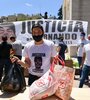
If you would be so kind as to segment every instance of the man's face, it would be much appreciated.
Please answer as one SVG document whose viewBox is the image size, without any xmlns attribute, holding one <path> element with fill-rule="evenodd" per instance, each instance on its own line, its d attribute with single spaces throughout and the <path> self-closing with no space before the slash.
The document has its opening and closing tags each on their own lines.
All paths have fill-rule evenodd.
<svg viewBox="0 0 90 100">
<path fill-rule="evenodd" d="M 15 35 L 12 29 L 11 29 L 7 26 L 3 26 L 5 27 L 0 27 L 0 40 L 1 42 L 1 38 L 3 34 L 5 34 L 9 37 L 8 38 L 12 35 Z"/>
<path fill-rule="evenodd" d="M 81 40 L 84 40 L 85 38 L 85 36 L 81 34 L 80 37 Z"/>
<path fill-rule="evenodd" d="M 35 65 L 36 69 L 41 69 L 42 63 L 42 57 L 36 57 L 34 61 L 35 61 Z"/>
<path fill-rule="evenodd" d="M 32 34 L 33 35 L 37 35 L 35 36 L 39 35 L 42 35 L 43 33 L 43 31 L 38 27 L 34 28 L 33 27 Z"/>
</svg>

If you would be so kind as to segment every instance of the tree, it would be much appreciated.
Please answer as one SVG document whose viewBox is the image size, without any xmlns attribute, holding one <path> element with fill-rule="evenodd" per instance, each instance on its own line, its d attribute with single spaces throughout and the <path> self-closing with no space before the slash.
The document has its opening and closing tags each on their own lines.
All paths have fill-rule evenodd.
<svg viewBox="0 0 90 100">
<path fill-rule="evenodd" d="M 62 5 L 59 10 L 57 11 L 59 11 L 58 14 L 58 19 L 62 19 L 63 18 L 62 9 Z"/>
</svg>

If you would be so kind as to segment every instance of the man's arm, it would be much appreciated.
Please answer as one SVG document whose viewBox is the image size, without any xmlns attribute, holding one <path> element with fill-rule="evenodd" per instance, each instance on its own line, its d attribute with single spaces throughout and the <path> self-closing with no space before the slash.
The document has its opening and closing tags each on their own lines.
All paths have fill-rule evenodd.
<svg viewBox="0 0 90 100">
<path fill-rule="evenodd" d="M 52 64 L 54 57 L 51 57 L 50 62 Z"/>
<path fill-rule="evenodd" d="M 68 46 L 65 51 L 65 53 L 68 53 Z"/>
<path fill-rule="evenodd" d="M 84 52 L 83 54 L 81 66 L 79 67 L 83 67 L 84 61 L 85 61 L 86 53 Z"/>
<path fill-rule="evenodd" d="M 61 48 L 61 46 L 57 46 L 56 49 L 57 52 L 59 52 Z"/>
<path fill-rule="evenodd" d="M 24 61 L 20 60 L 18 57 L 14 56 L 12 57 L 14 58 L 11 58 L 12 63 L 15 62 L 15 61 L 23 67 L 25 68 L 29 68 L 31 66 L 31 62 L 29 58 L 27 57 L 25 57 Z"/>
</svg>

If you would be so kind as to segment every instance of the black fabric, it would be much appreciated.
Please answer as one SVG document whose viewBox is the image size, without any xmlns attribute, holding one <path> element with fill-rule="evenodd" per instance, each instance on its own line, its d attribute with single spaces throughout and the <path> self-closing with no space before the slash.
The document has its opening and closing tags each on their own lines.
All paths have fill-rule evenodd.
<svg viewBox="0 0 90 100">
<path fill-rule="evenodd" d="M 65 50 L 67 49 L 67 45 L 62 41 L 60 41 L 59 43 L 60 49 L 61 47 L 59 54 L 63 59 L 64 61 L 65 59 Z"/>
<path fill-rule="evenodd" d="M 10 49 L 12 49 L 12 45 L 6 42 L 2 42 L 0 45 L 0 59 L 5 59 L 10 58 Z"/>
<path fill-rule="evenodd" d="M 18 55 L 14 55 L 17 57 L 21 60 L 22 56 Z"/>
<path fill-rule="evenodd" d="M 12 49 L 12 45 L 6 42 L 2 42 L 1 44 L 0 42 L 0 81 L 1 81 L 3 73 L 3 68 L 6 68 L 4 70 L 6 75 L 6 73 L 7 73 L 9 68 L 10 68 L 11 63 L 10 56 L 10 50 Z"/>
<path fill-rule="evenodd" d="M 22 71 L 21 66 L 15 63 L 13 63 L 10 69 L 6 75 L 4 77 L 1 82 L 1 91 L 15 92 L 19 92 L 26 89 L 26 85 L 24 76 Z"/>
<path fill-rule="evenodd" d="M 36 80 L 40 78 L 41 77 L 39 77 L 35 75 L 29 74 L 28 85 L 30 85 Z"/>
<path fill-rule="evenodd" d="M 4 72 L 4 74 L 8 73 L 9 69 L 10 69 L 11 65 L 12 64 L 10 59 L 0 59 L 0 81 L 1 81 L 3 74 Z"/>
<path fill-rule="evenodd" d="M 2 78 L 3 72 L 3 67 L 0 67 L 0 83 Z"/>
</svg>

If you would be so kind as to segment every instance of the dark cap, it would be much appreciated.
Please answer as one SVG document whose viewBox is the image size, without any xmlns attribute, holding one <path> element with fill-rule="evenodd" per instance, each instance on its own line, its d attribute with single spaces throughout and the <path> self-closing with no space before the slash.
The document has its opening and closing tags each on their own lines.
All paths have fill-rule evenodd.
<svg viewBox="0 0 90 100">
<path fill-rule="evenodd" d="M 36 27 L 40 28 L 44 33 L 43 27 L 38 23 L 37 24 L 33 24 L 32 27 L 32 31 L 33 29 L 34 28 L 38 28 Z"/>
</svg>

